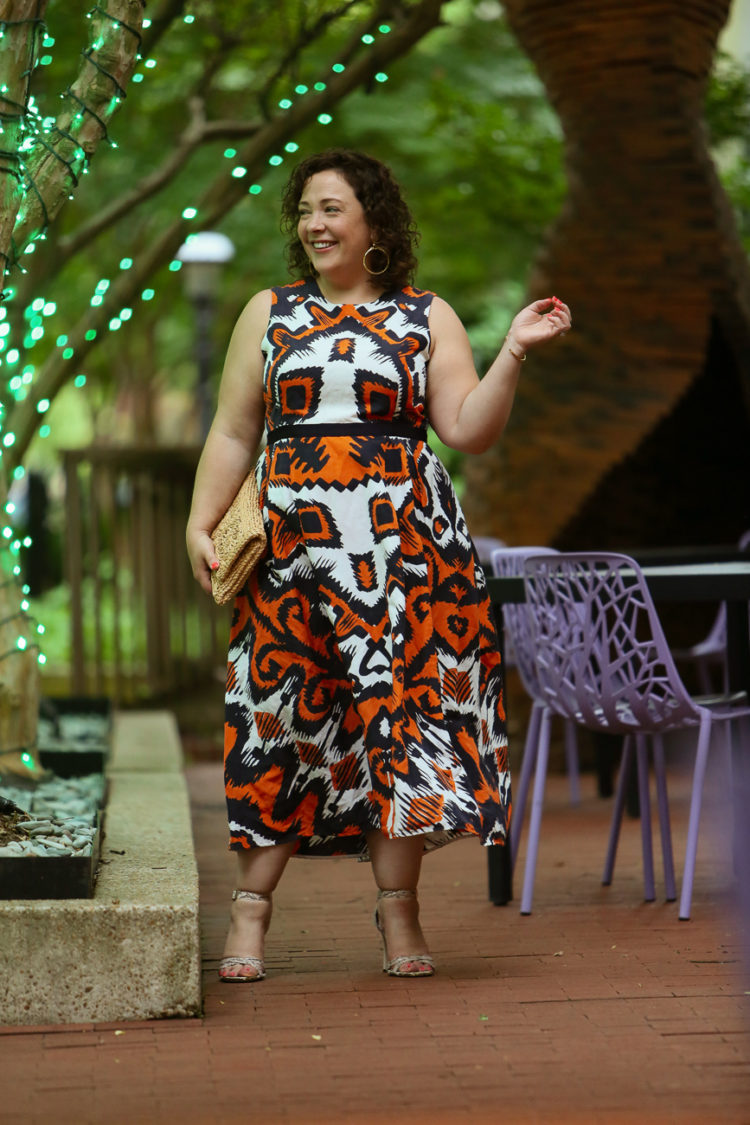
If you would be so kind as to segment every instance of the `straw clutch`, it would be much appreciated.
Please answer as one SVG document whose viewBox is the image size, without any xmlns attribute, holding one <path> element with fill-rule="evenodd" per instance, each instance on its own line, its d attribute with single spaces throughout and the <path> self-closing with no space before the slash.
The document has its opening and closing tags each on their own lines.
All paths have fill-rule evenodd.
<svg viewBox="0 0 750 1125">
<path fill-rule="evenodd" d="M 211 574 L 213 597 L 217 604 L 222 605 L 233 599 L 244 586 L 266 547 L 266 537 L 255 476 L 252 470 L 246 478 L 230 506 L 213 531 L 211 536 L 220 566 Z"/>
</svg>

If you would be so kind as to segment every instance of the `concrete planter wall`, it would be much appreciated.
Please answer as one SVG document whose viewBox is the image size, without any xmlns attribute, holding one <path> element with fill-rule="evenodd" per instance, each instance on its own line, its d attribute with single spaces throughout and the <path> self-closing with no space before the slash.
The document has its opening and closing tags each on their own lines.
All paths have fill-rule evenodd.
<svg viewBox="0 0 750 1125">
<path fill-rule="evenodd" d="M 111 758 L 106 771 L 109 789 L 106 830 L 101 866 L 92 898 L 0 901 L 0 977 L 4 986 L 0 1001 L 0 1024 L 44 1025 L 199 1015 L 201 1010 L 198 886 L 188 796 L 182 772 L 181 748 L 173 716 L 166 712 L 135 712 L 115 715 Z"/>
</svg>

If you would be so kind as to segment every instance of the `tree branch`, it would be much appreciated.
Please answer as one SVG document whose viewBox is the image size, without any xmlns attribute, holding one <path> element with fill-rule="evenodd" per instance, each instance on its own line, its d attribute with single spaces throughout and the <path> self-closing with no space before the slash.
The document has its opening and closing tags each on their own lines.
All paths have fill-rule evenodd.
<svg viewBox="0 0 750 1125">
<path fill-rule="evenodd" d="M 209 58 L 196 88 L 202 94 L 190 100 L 192 119 L 177 141 L 177 148 L 166 157 L 161 166 L 74 231 L 56 241 L 54 247 L 38 246 L 33 277 L 29 274 L 27 284 L 19 280 L 18 294 L 23 298 L 27 290 L 37 290 L 59 274 L 69 260 L 115 223 L 161 190 L 174 179 L 193 153 L 203 144 L 222 139 L 237 139 L 254 135 L 261 126 L 261 122 L 244 122 L 237 120 L 221 120 L 206 122 L 202 115 L 203 101 L 212 77 L 222 64 L 227 51 L 238 44 L 234 39 L 224 39 L 216 54 Z M 272 85 L 305 49 L 325 32 L 332 21 L 345 15 L 363 0 L 347 0 L 343 4 L 319 18 L 310 30 L 302 29 L 297 41 L 256 98 L 261 105 L 263 117 L 267 120 L 269 115 L 262 104 Z M 153 23 L 158 23 L 160 36 L 185 7 L 185 0 L 167 0 Z M 362 26 L 354 43 L 361 49 Z M 146 42 L 144 36 L 144 50 L 153 46 L 152 37 Z M 149 27 L 146 37 L 152 33 Z M 374 20 L 371 15 L 368 25 Z"/>
<path fill-rule="evenodd" d="M 143 39 L 141 54 L 146 57 L 152 54 L 155 47 L 175 20 L 182 15 L 187 5 L 187 0 L 164 0 L 157 12 L 150 16 L 150 26 L 143 31 Z"/>
<path fill-rule="evenodd" d="M 258 94 L 258 101 L 267 121 L 271 116 L 268 105 L 268 101 L 275 85 L 293 66 L 304 50 L 319 38 L 331 24 L 344 16 L 361 2 L 361 0 L 347 0 L 334 10 L 325 13 L 309 28 L 303 25 L 300 29 L 295 41 L 286 52 Z"/>
<path fill-rule="evenodd" d="M 368 85 L 376 73 L 409 50 L 418 40 L 439 23 L 441 9 L 446 0 L 420 0 L 408 9 L 400 26 L 393 27 L 389 34 L 382 36 L 342 72 L 328 81 L 324 91 L 306 94 L 287 111 L 268 123 L 237 155 L 237 162 L 248 169 L 256 167 L 269 148 L 282 144 L 297 134 L 359 86 Z M 229 171 L 217 177 L 197 205 L 201 227 L 210 228 L 246 194 L 245 180 L 236 178 Z M 361 45 L 363 31 L 372 25 L 371 18 L 351 36 Z"/>
<path fill-rule="evenodd" d="M 157 270 L 171 260 L 189 233 L 195 232 L 196 225 L 180 217 L 171 223 L 160 236 L 150 241 L 131 269 L 121 274 L 110 288 L 102 305 L 88 311 L 69 335 L 66 347 L 74 353 L 66 360 L 58 348 L 44 361 L 33 386 L 33 395 L 12 406 L 7 426 L 15 432 L 16 442 L 4 453 L 10 469 L 21 462 L 39 423 L 36 403 L 43 399 L 51 399 L 76 372 L 94 344 L 94 339 L 86 339 L 87 333 L 102 331 L 122 307 L 135 305 L 143 288 Z M 334 76 L 321 93 L 303 97 L 289 110 L 263 126 L 238 154 L 238 162 L 246 167 L 256 181 L 267 173 L 269 156 L 277 151 L 279 146 L 316 120 L 319 114 L 330 109 L 354 89 L 369 82 L 375 73 L 404 54 L 420 39 L 439 23 L 441 7 L 447 0 L 419 0 L 406 13 L 400 26 L 395 26 L 341 73 Z M 239 180 L 222 170 L 198 203 L 199 229 L 210 229 L 247 195 L 247 177 Z"/>
<path fill-rule="evenodd" d="M 231 120 L 206 121 L 203 117 L 203 104 L 198 105 L 198 99 L 192 99 L 190 107 L 193 113 L 192 119 L 179 138 L 176 146 L 167 156 L 160 166 L 144 178 L 134 187 L 94 215 L 92 219 L 73 232 L 70 236 L 61 238 L 56 245 L 54 259 L 54 274 L 59 273 L 67 261 L 89 244 L 101 233 L 158 192 L 178 174 L 193 153 L 202 145 L 214 140 L 245 137 L 255 134 L 260 127 L 260 123 Z"/>
</svg>

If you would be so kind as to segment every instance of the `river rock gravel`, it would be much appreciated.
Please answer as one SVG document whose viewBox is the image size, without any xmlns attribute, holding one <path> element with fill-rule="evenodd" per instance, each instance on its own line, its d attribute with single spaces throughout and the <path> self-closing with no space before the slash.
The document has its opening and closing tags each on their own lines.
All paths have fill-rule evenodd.
<svg viewBox="0 0 750 1125">
<path fill-rule="evenodd" d="M 0 858 L 30 855 L 44 857 L 90 855 L 97 828 L 97 814 L 103 803 L 105 780 L 102 774 L 92 774 L 80 777 L 68 778 L 55 777 L 41 783 L 32 790 L 3 783 L 0 789 L 0 795 L 15 806 L 15 810 L 0 811 Z"/>
</svg>

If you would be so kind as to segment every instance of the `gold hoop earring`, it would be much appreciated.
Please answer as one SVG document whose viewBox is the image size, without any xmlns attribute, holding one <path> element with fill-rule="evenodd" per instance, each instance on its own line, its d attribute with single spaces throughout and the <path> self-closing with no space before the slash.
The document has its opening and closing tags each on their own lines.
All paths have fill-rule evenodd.
<svg viewBox="0 0 750 1125">
<path fill-rule="evenodd" d="M 363 256 L 362 263 L 366 271 L 371 275 L 376 276 L 382 274 L 387 271 L 390 265 L 390 256 L 385 248 L 377 244 L 372 244 L 367 250 Z M 376 270 L 370 268 L 367 263 L 368 256 L 372 251 L 379 252 L 385 256 L 386 262 L 382 269 Z"/>
</svg>

